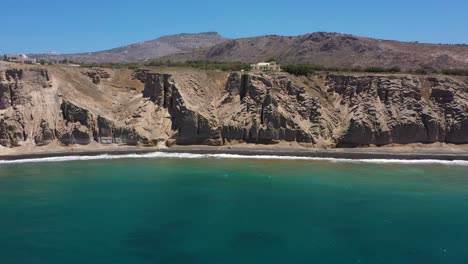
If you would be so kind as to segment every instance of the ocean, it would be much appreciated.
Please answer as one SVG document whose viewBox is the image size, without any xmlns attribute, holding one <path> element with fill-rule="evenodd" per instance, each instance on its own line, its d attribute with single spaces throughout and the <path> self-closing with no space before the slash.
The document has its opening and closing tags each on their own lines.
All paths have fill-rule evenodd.
<svg viewBox="0 0 468 264">
<path fill-rule="evenodd" d="M 359 161 L 284 157 L 252 157 L 224 155 L 160 154 L 88 157 L 70 157 L 0 162 L 0 264 L 161 263 L 400 263 L 451 263 L 468 263 L 468 161 L 406 161 L 384 160 Z"/>
</svg>

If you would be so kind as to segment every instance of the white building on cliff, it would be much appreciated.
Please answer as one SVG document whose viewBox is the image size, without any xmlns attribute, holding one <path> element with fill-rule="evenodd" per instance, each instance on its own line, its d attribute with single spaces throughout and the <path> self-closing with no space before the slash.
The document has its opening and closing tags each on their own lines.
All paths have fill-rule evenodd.
<svg viewBox="0 0 468 264">
<path fill-rule="evenodd" d="M 251 70 L 256 71 L 272 71 L 277 72 L 281 71 L 280 65 L 273 61 L 271 62 L 262 62 L 255 64 L 251 64 Z"/>
<path fill-rule="evenodd" d="M 4 55 L 4 58 L 6 61 L 19 63 L 28 64 L 36 64 L 36 59 L 30 58 L 27 56 L 23 54 L 7 54 L 9 55 Z"/>
</svg>

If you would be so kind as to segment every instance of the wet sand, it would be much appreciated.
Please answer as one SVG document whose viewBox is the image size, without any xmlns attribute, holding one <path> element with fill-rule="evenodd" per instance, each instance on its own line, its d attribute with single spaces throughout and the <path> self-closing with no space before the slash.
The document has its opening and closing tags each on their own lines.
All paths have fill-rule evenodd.
<svg viewBox="0 0 468 264">
<path fill-rule="evenodd" d="M 420 145 L 416 146 L 382 147 L 359 148 L 345 149 L 320 149 L 281 145 L 264 145 L 242 144 L 241 145 L 214 147 L 216 146 L 176 146 L 168 148 L 146 147 L 114 146 L 95 148 L 77 147 L 79 148 L 62 148 L 44 149 L 38 148 L 33 151 L 21 152 L 23 151 L 10 151 L 4 154 L 0 149 L 0 160 L 11 160 L 30 159 L 50 157 L 77 156 L 93 156 L 109 154 L 112 155 L 135 154 L 142 154 L 155 152 L 176 153 L 211 154 L 263 155 L 290 156 L 325 158 L 354 159 L 390 159 L 413 160 L 463 160 L 468 161 L 468 147 L 464 146 L 438 147 Z"/>
</svg>

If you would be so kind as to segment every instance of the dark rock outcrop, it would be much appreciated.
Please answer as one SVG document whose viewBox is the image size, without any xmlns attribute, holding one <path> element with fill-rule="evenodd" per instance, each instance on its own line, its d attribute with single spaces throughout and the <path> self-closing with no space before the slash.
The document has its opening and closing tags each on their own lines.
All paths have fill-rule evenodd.
<svg viewBox="0 0 468 264">
<path fill-rule="evenodd" d="M 35 134 L 34 139 L 36 146 L 41 146 L 50 144 L 55 139 L 55 135 L 54 131 L 50 127 L 48 122 L 42 119 L 39 129 Z"/>
<path fill-rule="evenodd" d="M 2 109 L 6 109 L 11 106 L 12 106 L 11 89 L 12 89 L 10 84 L 6 82 L 0 82 L 0 110 Z"/>
<path fill-rule="evenodd" d="M 143 141 L 142 137 L 137 133 L 135 129 L 127 127 L 118 127 L 113 129 L 113 143 L 117 144 L 126 145 L 137 145 Z"/>
<path fill-rule="evenodd" d="M 463 130 L 463 122 L 466 118 L 466 100 L 457 100 L 451 89 L 462 89 L 461 85 L 453 82 L 446 86 L 442 87 L 447 80 L 435 78 L 422 81 L 429 82 L 429 87 L 423 87 L 420 79 L 415 77 L 385 76 L 375 76 L 357 77 L 329 75 L 326 80 L 330 92 L 341 95 L 340 102 L 342 106 L 339 111 L 348 113 L 349 123 L 346 128 L 338 143 L 339 146 L 356 146 L 373 144 L 377 145 L 396 144 L 447 142 L 448 143 L 466 143 L 467 138 L 462 136 L 468 132 Z M 421 97 L 423 93 L 430 94 L 430 99 Z"/>
<path fill-rule="evenodd" d="M 114 127 L 114 123 L 111 121 L 101 116 L 98 116 L 97 123 L 97 130 L 98 132 L 95 139 L 98 142 L 102 144 L 111 144 L 115 142 L 113 134 Z"/>
<path fill-rule="evenodd" d="M 445 142 L 459 144 L 468 143 L 468 84 L 462 85 L 459 83 L 447 78 L 429 78 L 428 81 L 432 88 L 430 98 L 436 108 L 441 114 L 445 120 L 445 124 L 443 132 Z"/>
<path fill-rule="evenodd" d="M 73 124 L 72 126 L 65 130 L 60 133 L 59 139 L 60 143 L 64 145 L 72 145 L 76 144 L 83 145 L 87 145 L 91 143 L 91 139 L 87 127 L 83 126 L 79 124 Z"/>
<path fill-rule="evenodd" d="M 92 119 L 92 117 L 88 110 L 82 108 L 75 105 L 68 101 L 64 100 L 62 104 L 61 105 L 61 110 L 65 121 L 73 123 L 78 122 L 84 125 L 87 125 Z"/>
<path fill-rule="evenodd" d="M 171 117 L 173 130 L 177 131 L 176 139 L 178 144 L 198 144 L 203 143 L 219 145 L 221 136 L 214 120 L 201 114 L 198 112 L 191 109 L 186 103 L 179 91 L 179 89 L 170 74 L 151 73 L 147 73 L 145 79 L 145 87 L 142 96 L 147 97 L 161 108 L 163 108 L 167 110 Z"/>
<path fill-rule="evenodd" d="M 0 109 L 6 109 L 11 106 L 15 105 L 18 98 L 18 90 L 22 89 L 22 84 L 20 81 L 23 75 L 23 70 L 13 69 L 9 69 L 3 72 L 0 72 L 1 77 L 0 78 Z"/>
<path fill-rule="evenodd" d="M 15 147 L 20 146 L 21 142 L 26 140 L 27 138 L 25 134 L 24 127 L 24 123 L 21 114 L 15 111 L 9 114 L 9 116 L 5 117 L 0 117 L 0 145 L 7 147 Z"/>
<path fill-rule="evenodd" d="M 31 98 L 30 91 L 35 89 L 50 88 L 51 84 L 47 70 L 39 69 L 34 70 L 8 69 L 4 71 L 0 71 L 0 110 L 9 108 L 10 106 L 23 105 L 31 102 Z"/>
<path fill-rule="evenodd" d="M 304 88 L 296 86 L 287 78 L 281 75 L 272 77 L 261 75 L 232 73 L 229 78 L 226 87 L 227 96 L 222 104 L 232 105 L 230 107 L 238 110 L 223 116 L 222 129 L 222 137 L 226 140 L 231 140 L 262 143 L 271 143 L 277 140 L 294 141 L 309 143 L 314 143 L 316 139 L 330 133 L 325 126 L 317 124 L 326 113 L 320 110 L 320 102 L 306 93 Z M 314 124 L 314 128 L 306 128 L 304 124 Z"/>
<path fill-rule="evenodd" d="M 111 77 L 109 73 L 106 71 L 102 69 L 98 68 L 93 68 L 81 74 L 88 76 L 91 79 L 94 84 L 100 84 L 101 80 L 104 79 L 108 79 Z"/>
<path fill-rule="evenodd" d="M 137 145 L 141 143 L 146 143 L 146 139 L 139 134 L 135 129 L 131 127 L 121 126 L 115 126 L 114 122 L 101 116 L 98 116 L 97 121 L 97 129 L 95 135 L 95 140 L 102 144 L 108 144 L 131 145 Z"/>
<path fill-rule="evenodd" d="M 61 132 L 58 138 L 60 142 L 65 145 L 71 145 L 75 144 L 86 145 L 91 143 L 93 138 L 93 134 L 94 124 L 93 118 L 89 111 L 64 100 L 61 106 L 62 115 L 65 122 L 64 129 L 59 132 Z"/>
</svg>

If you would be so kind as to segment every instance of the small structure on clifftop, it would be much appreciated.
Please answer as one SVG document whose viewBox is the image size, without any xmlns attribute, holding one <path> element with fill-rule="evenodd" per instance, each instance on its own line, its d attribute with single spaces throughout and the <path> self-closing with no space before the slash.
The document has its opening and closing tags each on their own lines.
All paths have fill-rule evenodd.
<svg viewBox="0 0 468 264">
<path fill-rule="evenodd" d="M 256 71 L 272 71 L 277 72 L 281 71 L 280 65 L 275 62 L 276 61 L 273 61 L 269 62 L 262 62 L 255 64 L 251 64 L 251 70 Z"/>
<path fill-rule="evenodd" d="M 28 64 L 36 64 L 36 59 L 30 58 L 27 56 L 23 54 L 7 54 L 9 55 L 4 55 L 4 60 L 6 61 L 19 63 Z"/>
</svg>

